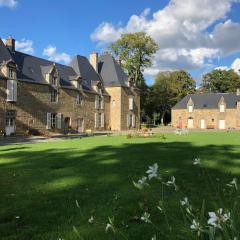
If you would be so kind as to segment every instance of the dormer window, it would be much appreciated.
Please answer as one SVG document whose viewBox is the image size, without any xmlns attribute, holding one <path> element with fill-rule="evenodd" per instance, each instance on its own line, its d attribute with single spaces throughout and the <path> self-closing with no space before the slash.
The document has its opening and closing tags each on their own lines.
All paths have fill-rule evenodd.
<svg viewBox="0 0 240 240">
<path fill-rule="evenodd" d="M 225 105 L 224 104 L 220 104 L 219 107 L 220 112 L 225 112 Z"/>
<path fill-rule="evenodd" d="M 8 78 L 11 79 L 16 79 L 16 73 L 14 69 L 10 68 L 8 70 Z"/>
<path fill-rule="evenodd" d="M 53 86 L 57 86 L 58 84 L 58 78 L 56 76 L 52 76 L 52 78 L 50 82 L 51 85 Z"/>
<path fill-rule="evenodd" d="M 191 113 L 193 112 L 193 107 L 194 106 L 190 105 L 188 107 L 188 112 Z"/>
</svg>

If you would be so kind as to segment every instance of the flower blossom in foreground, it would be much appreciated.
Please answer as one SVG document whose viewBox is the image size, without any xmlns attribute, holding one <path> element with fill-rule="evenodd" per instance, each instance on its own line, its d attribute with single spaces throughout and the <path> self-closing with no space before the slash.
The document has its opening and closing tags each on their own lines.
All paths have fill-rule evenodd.
<svg viewBox="0 0 240 240">
<path fill-rule="evenodd" d="M 157 163 L 153 164 L 155 165 L 149 166 L 149 168 L 146 172 L 148 175 L 149 180 L 151 180 L 153 178 L 157 178 L 158 176 L 158 164 Z"/>
<path fill-rule="evenodd" d="M 193 165 L 201 165 L 201 159 L 199 158 L 195 158 L 193 162 Z"/>
<path fill-rule="evenodd" d="M 145 213 L 141 216 L 141 220 L 145 222 L 146 223 L 150 223 L 151 222 L 150 219 L 150 214 L 146 212 L 143 212 Z"/>
<path fill-rule="evenodd" d="M 233 179 L 230 183 L 226 184 L 228 187 L 234 187 L 237 191 L 238 189 L 238 187 L 237 180 L 238 179 L 234 178 Z"/>
<path fill-rule="evenodd" d="M 230 213 L 224 213 L 222 208 L 220 208 L 216 213 L 214 212 L 209 212 L 209 217 L 208 224 L 216 228 L 218 228 L 222 229 L 222 224 L 230 220 Z"/>
<path fill-rule="evenodd" d="M 202 229 L 199 222 L 198 222 L 194 219 L 193 218 L 192 225 L 190 226 L 190 230 L 191 229 L 195 231 L 197 231 L 198 235 L 199 236 L 200 236 Z"/>
<path fill-rule="evenodd" d="M 169 181 L 165 184 L 168 186 L 173 186 L 175 189 L 176 192 L 178 189 L 177 184 L 176 186 L 175 180 L 176 180 L 174 176 L 172 176 L 171 181 Z"/>
</svg>

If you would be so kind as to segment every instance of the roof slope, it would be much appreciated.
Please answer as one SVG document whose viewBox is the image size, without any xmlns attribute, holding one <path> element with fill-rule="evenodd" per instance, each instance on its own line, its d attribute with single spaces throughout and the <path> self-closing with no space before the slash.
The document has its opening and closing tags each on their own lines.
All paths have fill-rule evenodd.
<svg viewBox="0 0 240 240">
<path fill-rule="evenodd" d="M 240 96 L 235 94 L 236 93 L 204 93 L 202 94 L 190 94 L 186 96 L 172 108 L 175 109 L 185 109 L 187 108 L 187 104 L 190 98 L 192 99 L 194 106 L 194 108 L 199 109 L 214 109 L 218 108 L 218 105 L 221 98 L 223 97 L 227 108 L 236 108 L 236 105 L 237 101 L 240 101 Z"/>
<path fill-rule="evenodd" d="M 112 55 L 108 54 L 107 54 L 99 57 L 98 69 L 101 76 L 106 87 L 117 86 L 127 86 L 128 81 L 128 77 L 127 76 L 124 72 L 120 66 L 113 57 Z"/>
<path fill-rule="evenodd" d="M 101 79 L 100 77 L 89 62 L 87 58 L 83 56 L 78 55 L 74 57 L 71 62 L 70 65 L 74 70 L 82 79 L 84 84 L 90 88 L 91 86 L 91 81 L 101 81 Z"/>
<path fill-rule="evenodd" d="M 47 71 L 51 69 L 54 64 L 60 76 L 60 84 L 64 86 L 71 86 L 71 84 L 69 81 L 69 77 L 72 76 L 77 76 L 77 75 L 74 70 L 70 67 L 65 65 L 60 64 L 40 58 L 26 54 L 21 52 L 16 51 L 12 53 L 12 57 L 17 65 L 17 78 L 19 79 L 26 80 L 39 83 L 46 83 L 45 78 L 44 80 L 44 75 Z"/>
</svg>

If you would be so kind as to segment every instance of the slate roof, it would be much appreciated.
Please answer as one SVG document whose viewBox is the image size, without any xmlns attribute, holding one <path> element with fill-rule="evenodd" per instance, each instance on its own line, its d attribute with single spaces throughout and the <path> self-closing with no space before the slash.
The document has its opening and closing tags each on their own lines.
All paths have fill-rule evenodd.
<svg viewBox="0 0 240 240">
<path fill-rule="evenodd" d="M 92 84 L 100 82 L 105 86 L 127 86 L 128 78 L 114 58 L 110 54 L 101 56 L 100 55 L 98 64 L 99 68 L 98 74 L 91 65 L 86 57 L 77 55 L 73 58 L 69 66 L 53 62 L 48 60 L 33 56 L 17 51 L 12 52 L 5 46 L 0 37 L 0 62 L 11 60 L 15 62 L 17 66 L 17 79 L 27 81 L 38 83 L 46 83 L 45 74 L 50 72 L 54 64 L 60 76 L 60 86 L 72 87 L 71 81 L 79 77 L 83 80 L 82 81 L 83 89 L 92 90 Z"/>
<path fill-rule="evenodd" d="M 98 70 L 103 80 L 104 84 L 106 87 L 121 86 L 128 86 L 128 78 L 120 66 L 116 61 L 113 56 L 109 54 L 106 54 L 99 57 Z"/>
<path fill-rule="evenodd" d="M 228 108 L 232 109 L 236 108 L 237 101 L 240 101 L 240 96 L 234 93 L 204 93 L 202 94 L 190 94 L 186 96 L 172 108 L 175 109 L 185 109 L 187 108 L 187 104 L 190 98 L 192 99 L 194 106 L 194 108 L 199 109 L 214 109 L 218 108 L 219 101 L 220 101 L 222 97 L 223 97 L 226 104 L 226 108 Z"/>
</svg>

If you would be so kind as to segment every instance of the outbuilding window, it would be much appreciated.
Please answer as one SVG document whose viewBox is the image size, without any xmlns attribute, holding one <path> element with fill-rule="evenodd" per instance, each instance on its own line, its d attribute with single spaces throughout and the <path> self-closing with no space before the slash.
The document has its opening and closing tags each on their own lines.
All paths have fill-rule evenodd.
<svg viewBox="0 0 240 240">
<path fill-rule="evenodd" d="M 224 104 L 220 104 L 219 106 L 220 110 L 220 112 L 225 112 L 225 105 Z"/>
<path fill-rule="evenodd" d="M 191 113 L 193 112 L 193 107 L 194 106 L 190 105 L 188 107 L 188 112 Z"/>
</svg>

